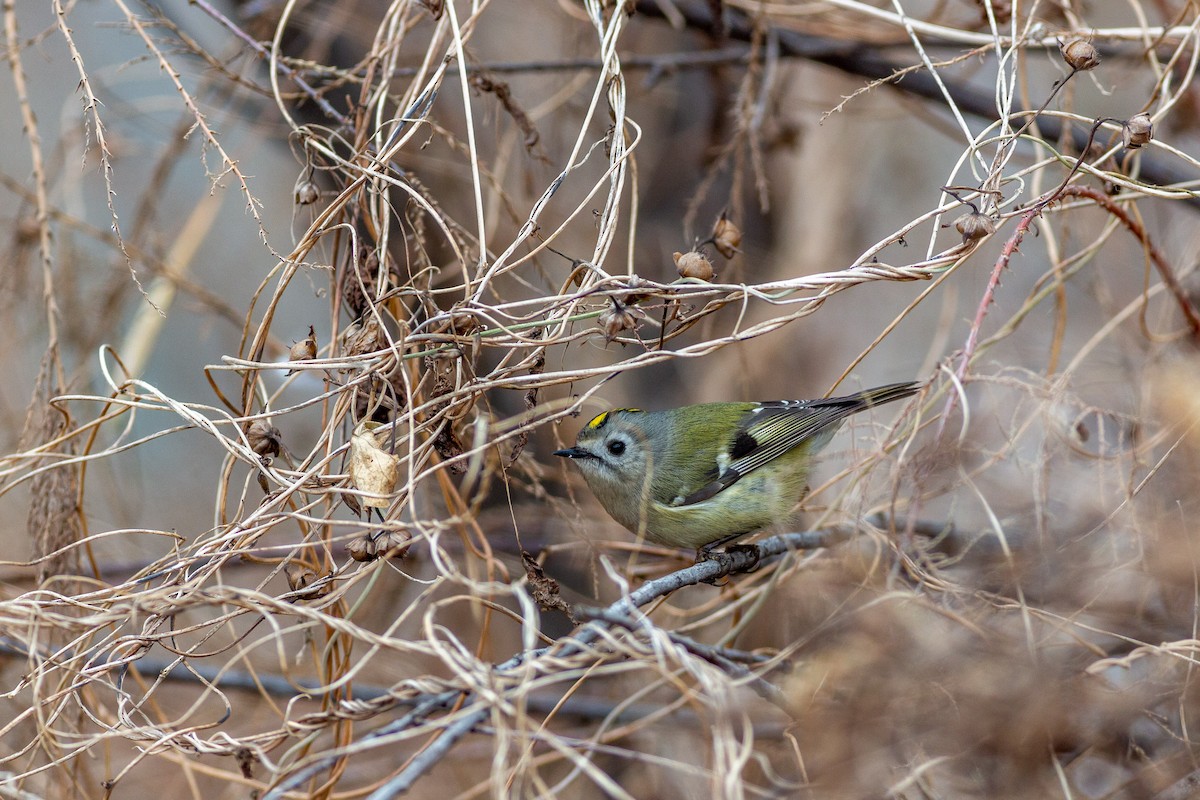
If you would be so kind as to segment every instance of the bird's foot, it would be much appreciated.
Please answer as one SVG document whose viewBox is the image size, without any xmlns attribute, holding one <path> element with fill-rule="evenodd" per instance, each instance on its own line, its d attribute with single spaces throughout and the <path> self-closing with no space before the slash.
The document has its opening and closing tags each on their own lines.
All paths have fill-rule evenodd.
<svg viewBox="0 0 1200 800">
<path fill-rule="evenodd" d="M 718 578 L 710 579 L 704 582 L 714 586 L 719 585 L 718 580 L 722 580 L 730 574 L 753 571 L 759 564 L 761 556 L 760 550 L 755 544 L 746 545 L 728 545 L 723 551 L 715 552 L 709 547 L 703 547 L 697 550 L 697 562 L 716 561 L 721 567 L 722 575 Z"/>
</svg>

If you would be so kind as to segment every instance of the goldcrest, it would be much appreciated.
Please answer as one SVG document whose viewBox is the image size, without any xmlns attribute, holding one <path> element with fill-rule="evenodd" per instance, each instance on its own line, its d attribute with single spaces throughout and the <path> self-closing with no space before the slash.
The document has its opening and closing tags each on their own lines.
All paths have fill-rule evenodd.
<svg viewBox="0 0 1200 800">
<path fill-rule="evenodd" d="M 709 403 L 658 411 L 621 408 L 598 414 L 579 432 L 574 446 L 553 453 L 573 460 L 602 506 L 614 519 L 639 537 L 664 546 L 696 548 L 700 553 L 754 531 L 790 522 L 794 508 L 806 492 L 811 456 L 828 444 L 846 417 L 866 409 L 913 395 L 922 384 L 910 382 L 887 385 L 842 397 L 811 400 Z"/>
</svg>

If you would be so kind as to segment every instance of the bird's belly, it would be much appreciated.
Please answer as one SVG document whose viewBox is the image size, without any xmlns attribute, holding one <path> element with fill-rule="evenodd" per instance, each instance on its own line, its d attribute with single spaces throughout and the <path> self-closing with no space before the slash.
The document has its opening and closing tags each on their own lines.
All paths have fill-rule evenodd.
<svg viewBox="0 0 1200 800">
<path fill-rule="evenodd" d="M 645 539 L 669 546 L 696 548 L 733 536 L 789 523 L 795 506 L 805 493 L 805 477 L 765 468 L 750 473 L 709 500 L 685 506 L 673 506 L 653 502 L 647 515 Z"/>
</svg>

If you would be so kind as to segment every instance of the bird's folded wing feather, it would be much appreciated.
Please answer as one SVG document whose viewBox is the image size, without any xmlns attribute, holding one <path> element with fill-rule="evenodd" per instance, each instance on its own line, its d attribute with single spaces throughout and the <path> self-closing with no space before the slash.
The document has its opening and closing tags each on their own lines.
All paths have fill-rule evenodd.
<svg viewBox="0 0 1200 800">
<path fill-rule="evenodd" d="M 786 453 L 806 440 L 819 434 L 845 417 L 862 409 L 863 402 L 829 401 L 776 401 L 763 404 L 748 415 L 729 452 L 731 460 L 714 480 L 675 504 L 688 505 L 709 500 L 747 474 Z"/>
</svg>

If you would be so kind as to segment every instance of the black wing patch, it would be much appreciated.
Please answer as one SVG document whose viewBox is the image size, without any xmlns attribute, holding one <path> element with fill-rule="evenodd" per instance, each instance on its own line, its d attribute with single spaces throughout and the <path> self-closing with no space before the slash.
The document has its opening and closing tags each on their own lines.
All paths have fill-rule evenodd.
<svg viewBox="0 0 1200 800">
<path fill-rule="evenodd" d="M 748 431 L 742 430 L 738 432 L 729 454 L 731 459 L 736 460 L 741 458 L 753 452 L 759 445 L 759 440 Z"/>
<path fill-rule="evenodd" d="M 716 478 L 697 491 L 683 498 L 675 505 L 689 505 L 701 502 L 711 498 L 741 478 L 746 473 L 736 468 L 732 464 L 717 474 Z M 759 440 L 748 431 L 743 429 L 739 431 L 728 455 L 735 461 L 751 454 L 759 447 Z"/>
</svg>

